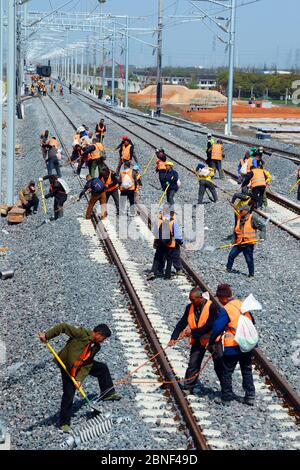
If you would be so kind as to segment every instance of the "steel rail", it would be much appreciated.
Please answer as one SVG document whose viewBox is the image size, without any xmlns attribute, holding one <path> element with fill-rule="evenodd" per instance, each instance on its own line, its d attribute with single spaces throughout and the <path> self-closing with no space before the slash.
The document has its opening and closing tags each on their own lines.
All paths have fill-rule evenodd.
<svg viewBox="0 0 300 470">
<path fill-rule="evenodd" d="M 150 342 L 153 353 L 155 354 L 159 353 L 156 359 L 165 381 L 175 381 L 176 377 L 174 372 L 162 347 L 142 305 L 142 304 L 118 255 L 98 215 L 94 211 L 92 217 L 92 221 L 97 234 L 99 229 L 100 235 L 99 240 L 105 245 L 110 257 L 118 270 L 136 313 L 136 318 L 142 326 L 148 341 Z M 212 450 L 207 442 L 200 426 L 193 413 L 185 396 L 178 383 L 174 382 L 173 384 L 167 385 L 176 402 L 183 418 L 193 438 L 196 448 L 203 450 Z M 70 162 L 70 156 L 68 150 L 51 116 L 44 103 L 43 103 L 45 110 L 62 145 Z M 67 119 L 71 126 L 75 129 L 77 128 L 72 121 L 55 101 L 52 97 L 52 100 Z"/>
<path fill-rule="evenodd" d="M 281 394 L 288 404 L 299 417 L 300 415 L 300 398 L 287 381 L 276 369 L 260 348 L 254 348 L 254 356 L 257 366 L 262 370 L 264 375 L 269 377 L 272 384 L 277 391 Z M 203 291 L 208 291 L 214 303 L 218 305 L 219 308 L 224 307 L 217 298 L 209 287 L 199 275 L 192 269 L 187 260 L 183 257 L 181 257 L 183 267 L 186 272 Z M 113 259 L 118 259 L 119 266 L 117 266 L 122 277 L 126 274 L 126 272 L 112 244 L 112 246 L 108 249 Z M 138 207 L 140 214 L 150 229 L 152 222 L 142 206 L 138 205 Z M 143 309 L 137 296 L 129 279 L 128 279 L 134 295 L 139 304 L 139 309 Z M 72 121 L 54 100 L 53 101 L 71 124 Z M 104 228 L 98 217 L 94 215 L 95 217 L 95 223 L 103 230 Z M 158 340 L 156 335 L 154 333 L 153 344 L 153 348 L 156 348 Z M 150 332 L 153 333 L 153 330 L 146 315 L 146 318 L 142 320 L 148 323 L 148 327 L 150 324 Z M 167 376 L 170 377 L 175 376 L 171 368 L 171 375 L 169 375 L 170 371 Z M 182 394 L 182 392 L 178 384 L 173 384 L 178 386 L 178 388 Z M 108 239 L 108 236 L 104 236 L 105 240 Z M 72 122 L 72 125 L 75 129 L 76 127 Z M 162 369 L 166 372 L 165 368 Z M 115 253 L 113 256 L 113 250 Z M 169 365 L 167 358 L 166 360 Z"/>
</svg>

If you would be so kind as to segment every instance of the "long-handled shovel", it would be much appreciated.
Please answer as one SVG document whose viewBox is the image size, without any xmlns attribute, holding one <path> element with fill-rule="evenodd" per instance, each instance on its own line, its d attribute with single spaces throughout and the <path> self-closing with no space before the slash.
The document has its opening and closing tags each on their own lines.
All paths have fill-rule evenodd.
<svg viewBox="0 0 300 470">
<path fill-rule="evenodd" d="M 160 207 L 162 204 L 163 200 L 166 195 L 172 180 L 173 180 L 173 176 L 170 181 L 167 185 L 166 189 L 164 191 L 158 203 L 158 207 Z"/>
<path fill-rule="evenodd" d="M 297 181 L 293 186 L 290 191 L 291 194 L 296 188 L 299 183 L 300 183 L 300 179 L 297 180 Z"/>
<path fill-rule="evenodd" d="M 78 383 L 74 377 L 70 374 L 65 365 L 57 354 L 56 352 L 50 344 L 51 343 L 47 342 L 45 343 L 49 350 L 66 373 L 72 381 L 74 385 L 86 402 L 87 404 L 90 408 L 99 412 L 102 412 L 101 408 L 100 408 L 96 405 L 93 404 L 88 398 L 81 386 L 79 388 Z"/>
<path fill-rule="evenodd" d="M 153 155 L 148 162 L 145 168 L 142 176 L 144 176 L 147 172 L 155 156 L 156 155 Z"/>
<path fill-rule="evenodd" d="M 40 181 L 39 186 L 40 184 L 40 189 L 43 203 L 44 217 L 44 222 L 39 226 L 41 226 L 47 223 L 48 222 L 47 217 L 47 208 L 44 193 L 42 181 Z"/>
</svg>

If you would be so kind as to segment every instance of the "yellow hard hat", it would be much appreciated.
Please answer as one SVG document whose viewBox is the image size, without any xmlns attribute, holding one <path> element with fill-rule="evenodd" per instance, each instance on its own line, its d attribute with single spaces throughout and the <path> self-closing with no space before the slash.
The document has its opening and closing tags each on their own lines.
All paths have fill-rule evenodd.
<svg viewBox="0 0 300 470">
<path fill-rule="evenodd" d="M 172 162 L 168 161 L 165 163 L 165 165 L 174 166 L 174 164 Z"/>
</svg>

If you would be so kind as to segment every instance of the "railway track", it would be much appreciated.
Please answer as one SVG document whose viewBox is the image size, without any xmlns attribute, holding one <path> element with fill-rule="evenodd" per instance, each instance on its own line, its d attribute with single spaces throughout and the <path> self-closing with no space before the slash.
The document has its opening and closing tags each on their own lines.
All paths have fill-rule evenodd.
<svg viewBox="0 0 300 470">
<path fill-rule="evenodd" d="M 107 118 L 124 129 L 137 137 L 148 145 L 155 149 L 161 147 L 165 147 L 166 142 L 169 148 L 175 149 L 170 156 L 172 160 L 189 172 L 193 174 L 192 169 L 181 160 L 174 158 L 174 154 L 178 149 L 189 157 L 193 157 L 203 162 L 206 160 L 204 156 L 202 157 L 197 153 L 190 149 L 186 149 L 183 145 L 176 143 L 171 139 L 151 129 L 151 131 L 140 123 L 126 117 L 126 121 L 121 123 L 110 115 L 112 114 L 118 118 L 125 119 L 123 115 L 107 106 L 95 104 L 94 98 L 90 98 L 75 90 L 74 92 L 80 100 L 96 111 L 101 113 Z M 300 206 L 292 201 L 282 196 L 271 191 L 267 191 L 267 197 L 273 204 L 271 209 L 275 212 L 275 216 L 271 216 L 262 210 L 255 210 L 259 215 L 281 229 L 285 231 L 298 240 L 300 239 L 300 218 L 293 217 L 293 213 L 300 217 Z M 228 170 L 224 170 L 225 174 L 233 181 L 237 181 L 236 175 Z M 133 125 L 150 135 L 148 136 L 143 136 L 135 129 L 131 127 Z M 214 183 L 217 188 L 228 194 L 228 192 L 218 184 Z M 287 225 L 287 221 L 292 221 L 293 228 Z M 107 112 L 103 112 L 103 106 Z M 280 209 L 282 206 L 285 210 Z M 153 142 L 155 139 L 155 145 Z"/>
<path fill-rule="evenodd" d="M 154 297 L 148 291 L 138 275 L 136 274 L 137 270 L 129 258 L 128 254 L 108 221 L 101 222 L 96 211 L 93 215 L 93 225 L 99 236 L 101 243 L 105 243 L 105 249 L 117 267 L 127 293 L 131 300 L 134 314 L 145 335 L 150 346 L 151 354 L 156 354 L 161 351 L 169 335 L 166 325 L 162 321 L 159 313 L 154 306 Z M 192 436 L 196 448 L 208 450 L 210 446 L 207 441 L 207 437 L 201 428 L 201 421 L 203 414 L 203 410 L 200 406 L 193 407 L 194 401 L 183 393 L 177 382 L 168 385 L 169 390 L 177 404 L 184 421 Z M 287 382 L 276 370 L 260 349 L 255 349 L 255 356 L 256 366 L 284 401 L 290 412 L 300 417 L 300 399 Z M 156 359 L 158 369 L 163 381 L 172 381 L 182 375 L 182 358 L 175 350 L 169 350 L 159 354 Z M 192 285 L 197 285 L 209 292 L 213 301 L 219 303 L 207 285 L 189 265 L 187 261 L 183 259 L 183 267 Z M 64 143 L 49 112 L 45 109 L 67 156 L 69 156 L 68 148 Z M 77 129 L 72 120 L 52 98 L 52 100 L 73 129 Z M 147 214 L 140 208 L 141 216 L 145 223 L 149 228 L 151 223 Z M 216 430 L 210 430 L 213 434 Z"/>
</svg>

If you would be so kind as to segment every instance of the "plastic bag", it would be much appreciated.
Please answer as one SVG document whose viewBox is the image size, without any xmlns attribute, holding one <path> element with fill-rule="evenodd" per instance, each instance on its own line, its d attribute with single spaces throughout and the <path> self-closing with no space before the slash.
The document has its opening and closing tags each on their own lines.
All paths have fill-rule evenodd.
<svg viewBox="0 0 300 470">
<path fill-rule="evenodd" d="M 60 178 L 58 178 L 58 182 L 60 183 L 64 190 L 66 194 L 69 194 L 70 193 L 70 189 L 68 185 L 64 179 Z"/>
<path fill-rule="evenodd" d="M 177 188 L 179 189 L 181 186 L 181 182 L 178 178 L 177 183 Z"/>
<path fill-rule="evenodd" d="M 247 175 L 248 171 L 248 162 L 246 161 L 242 166 L 240 172 L 240 174 L 244 176 Z"/>
<path fill-rule="evenodd" d="M 57 160 L 60 161 L 62 160 L 62 156 L 61 152 L 57 151 Z"/>
<path fill-rule="evenodd" d="M 122 179 L 122 187 L 126 190 L 128 190 L 132 185 L 133 187 L 133 183 L 131 179 L 128 174 L 125 174 Z"/>
<path fill-rule="evenodd" d="M 239 318 L 236 332 L 235 336 L 235 340 L 238 344 L 242 352 L 245 353 L 250 351 L 255 348 L 259 338 L 257 331 L 254 325 L 250 319 L 245 316 L 246 315 L 241 314 Z"/>
</svg>

